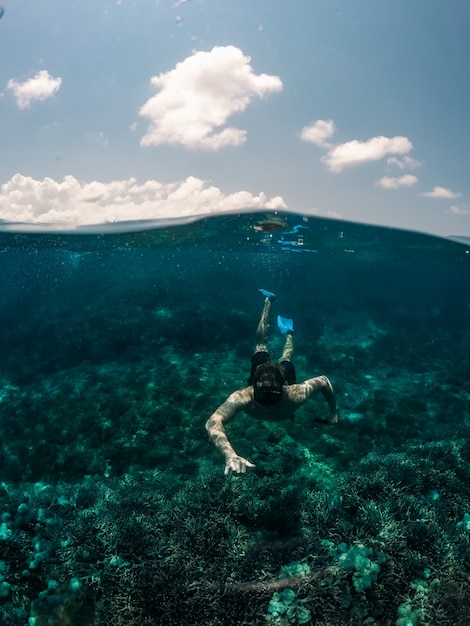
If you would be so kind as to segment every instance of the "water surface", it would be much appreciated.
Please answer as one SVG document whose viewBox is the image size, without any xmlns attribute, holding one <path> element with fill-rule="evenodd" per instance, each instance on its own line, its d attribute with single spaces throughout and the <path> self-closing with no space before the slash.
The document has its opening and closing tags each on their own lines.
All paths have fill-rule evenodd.
<svg viewBox="0 0 470 626">
<path fill-rule="evenodd" d="M 415 233 L 293 215 L 259 213 L 208 218 L 192 223 L 133 232 L 71 235 L 6 232 L 0 235 L 0 434 L 1 440 L 0 623 L 11 624 L 325 624 L 464 624 L 470 616 L 470 494 L 469 447 L 470 383 L 469 285 L 470 249 L 467 245 Z M 275 292 L 270 348 L 279 357 L 283 345 L 273 317 L 278 314 L 295 319 L 295 363 L 299 380 L 325 373 L 332 380 L 340 406 L 340 423 L 334 426 L 317 423 L 328 411 L 323 398 L 312 398 L 291 421 L 272 424 L 238 416 L 227 430 L 234 449 L 257 465 L 248 475 L 223 477 L 223 459 L 206 438 L 204 421 L 233 390 L 245 386 L 262 302 L 260 286 Z"/>
</svg>

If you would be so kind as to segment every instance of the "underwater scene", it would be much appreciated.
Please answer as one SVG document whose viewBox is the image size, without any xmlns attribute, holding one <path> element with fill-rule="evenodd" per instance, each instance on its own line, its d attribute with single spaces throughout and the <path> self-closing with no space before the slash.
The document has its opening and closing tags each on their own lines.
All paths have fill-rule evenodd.
<svg viewBox="0 0 470 626">
<path fill-rule="evenodd" d="M 132 232 L 53 234 L 2 232 L 0 236 L 0 441 L 0 624 L 11 626 L 84 626 L 361 625 L 470 625 L 470 244 L 411 232 L 284 213 L 219 216 Z M 338 423 L 331 423 L 326 396 L 316 392 L 288 419 L 257 419 L 241 411 L 224 428 L 231 445 L 249 463 L 244 474 L 225 469 L 225 459 L 206 432 L 205 423 L 233 392 L 247 387 L 264 297 L 260 289 L 270 292 L 269 349 L 274 361 L 282 356 L 285 339 L 276 322 L 277 316 L 293 321 L 293 357 L 298 383 L 323 375 L 331 381 L 339 411 Z"/>
</svg>

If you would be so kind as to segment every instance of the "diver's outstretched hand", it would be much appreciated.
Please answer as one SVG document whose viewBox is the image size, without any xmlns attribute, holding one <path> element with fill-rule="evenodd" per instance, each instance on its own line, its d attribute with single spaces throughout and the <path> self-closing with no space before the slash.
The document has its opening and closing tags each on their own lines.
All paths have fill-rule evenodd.
<svg viewBox="0 0 470 626">
<path fill-rule="evenodd" d="M 328 418 L 316 417 L 314 420 L 315 423 L 324 424 L 337 424 L 339 421 L 339 415 L 338 411 L 334 411 L 336 412 L 331 413 L 329 417 Z"/>
<path fill-rule="evenodd" d="M 246 469 L 249 468 L 255 467 L 255 465 L 246 459 L 238 455 L 234 455 L 227 458 L 225 468 L 224 474 L 227 475 L 231 470 L 235 473 L 246 473 Z"/>
<path fill-rule="evenodd" d="M 339 414 L 338 410 L 335 410 L 330 416 L 328 421 L 332 424 L 335 424 L 339 422 Z"/>
</svg>

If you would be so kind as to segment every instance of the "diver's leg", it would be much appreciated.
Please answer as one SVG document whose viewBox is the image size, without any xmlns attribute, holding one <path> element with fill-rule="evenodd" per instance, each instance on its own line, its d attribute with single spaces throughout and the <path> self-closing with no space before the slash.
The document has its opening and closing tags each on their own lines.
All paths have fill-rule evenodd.
<svg viewBox="0 0 470 626">
<path fill-rule="evenodd" d="M 296 376 L 296 371 L 291 359 L 293 355 L 293 339 L 292 332 L 287 332 L 283 352 L 279 364 L 281 368 L 284 375 L 286 385 L 291 385 L 297 383 Z"/>
<path fill-rule="evenodd" d="M 292 333 L 288 332 L 286 335 L 286 338 L 280 362 L 285 361 L 290 361 L 292 358 L 294 349 L 293 346 L 293 338 Z"/>
<path fill-rule="evenodd" d="M 269 322 L 268 320 L 272 302 L 271 298 L 267 297 L 265 298 L 261 316 L 256 332 L 256 352 L 261 351 L 267 351 L 268 338 Z"/>
<path fill-rule="evenodd" d="M 256 348 L 251 360 L 251 372 L 247 383 L 252 386 L 253 378 L 257 368 L 262 364 L 270 361 L 270 357 L 267 346 L 268 340 L 269 321 L 268 320 L 272 302 L 275 298 L 275 295 L 264 290 L 259 290 L 265 297 L 261 317 L 256 330 Z"/>
</svg>

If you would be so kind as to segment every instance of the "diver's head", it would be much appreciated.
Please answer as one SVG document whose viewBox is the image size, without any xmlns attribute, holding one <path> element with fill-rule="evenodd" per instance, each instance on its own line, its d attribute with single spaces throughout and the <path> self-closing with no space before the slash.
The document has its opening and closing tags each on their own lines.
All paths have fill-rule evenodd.
<svg viewBox="0 0 470 626">
<path fill-rule="evenodd" d="M 284 377 L 280 367 L 277 363 L 270 362 L 260 365 L 256 370 L 253 377 L 254 398 L 257 403 L 267 406 L 275 404 L 281 400 L 283 391 Z"/>
</svg>

